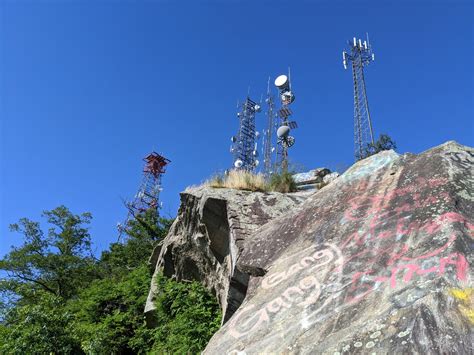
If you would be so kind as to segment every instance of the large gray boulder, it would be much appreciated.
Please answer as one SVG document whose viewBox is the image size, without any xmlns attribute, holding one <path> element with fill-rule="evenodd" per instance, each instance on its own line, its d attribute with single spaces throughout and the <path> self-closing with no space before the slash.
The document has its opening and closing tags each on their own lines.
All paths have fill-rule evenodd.
<svg viewBox="0 0 474 355">
<path fill-rule="evenodd" d="M 238 269 L 240 278 L 248 278 L 244 301 L 233 315 L 212 338 L 205 350 L 206 354 L 264 354 L 269 353 L 336 354 L 362 353 L 373 354 L 473 354 L 474 298 L 472 273 L 474 226 L 474 150 L 451 141 L 418 155 L 398 155 L 392 151 L 386 151 L 358 162 L 331 184 L 309 196 L 304 203 L 246 235 L 237 262 L 232 258 L 221 268 Z M 232 283 L 224 278 L 232 272 L 217 273 L 213 277 L 226 288 Z M 223 236 L 228 234 L 225 226 L 214 226 Z M 230 245 L 211 238 L 210 245 Z M 226 251 L 218 247 L 217 255 L 226 255 Z M 229 209 L 215 207 L 213 211 L 225 211 Z M 208 273 L 217 272 L 210 267 Z"/>
<path fill-rule="evenodd" d="M 154 273 L 145 309 L 148 325 L 154 325 L 155 299 L 159 291 L 156 287 L 155 280 L 157 273 L 161 272 L 167 276 L 179 280 L 198 280 L 216 295 L 223 312 L 223 322 L 227 321 L 244 299 L 246 292 L 249 275 L 241 271 L 236 264 L 246 239 L 255 233 L 257 229 L 271 220 L 288 213 L 303 202 L 309 194 L 300 192 L 291 194 L 253 192 L 222 188 L 197 187 L 189 188 L 181 194 L 181 203 L 178 215 L 163 243 L 156 248 L 150 260 Z M 253 271 L 258 274 L 258 270 Z"/>
</svg>

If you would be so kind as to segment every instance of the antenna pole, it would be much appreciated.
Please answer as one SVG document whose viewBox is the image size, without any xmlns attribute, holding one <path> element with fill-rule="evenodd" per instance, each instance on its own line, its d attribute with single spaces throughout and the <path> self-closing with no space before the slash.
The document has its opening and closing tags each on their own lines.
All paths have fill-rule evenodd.
<svg viewBox="0 0 474 355">
<path fill-rule="evenodd" d="M 272 157 L 273 132 L 275 128 L 275 124 L 274 119 L 275 115 L 274 106 L 274 97 L 271 93 L 270 88 L 270 82 L 271 78 L 269 76 L 267 84 L 267 96 L 265 102 L 267 105 L 267 109 L 266 113 L 267 117 L 267 125 L 264 136 L 263 149 L 264 161 L 263 172 L 265 176 L 271 175 L 273 166 Z"/>
<path fill-rule="evenodd" d="M 285 75 L 281 75 L 275 79 L 275 84 L 279 91 L 279 96 L 281 103 L 281 107 L 278 111 L 279 122 L 277 132 L 277 144 L 276 169 L 274 170 L 280 169 L 281 172 L 288 172 L 288 148 L 294 145 L 295 139 L 290 134 L 292 128 L 297 128 L 296 122 L 292 121 L 290 123 L 289 118 L 292 114 L 290 106 L 294 101 L 295 97 L 291 89 L 290 70 L 290 66 L 288 69 L 288 77 Z"/>
<path fill-rule="evenodd" d="M 247 98 L 241 106 L 240 111 L 237 115 L 239 119 L 239 130 L 237 135 L 232 137 L 231 153 L 233 154 L 234 168 L 240 170 L 254 171 L 259 163 L 258 158 L 258 153 L 256 141 L 257 137 L 255 125 L 255 119 L 256 113 L 260 111 L 260 105 L 259 105 L 247 96 Z"/>
<path fill-rule="evenodd" d="M 374 59 L 369 40 L 368 32 L 366 33 L 367 41 L 367 47 L 361 45 L 361 40 L 358 41 L 358 46 L 355 36 L 353 43 L 349 42 L 350 50 L 346 52 L 343 57 L 344 66 L 346 66 L 346 61 L 352 61 L 353 88 L 354 92 L 354 148 L 356 161 L 365 158 L 370 154 L 367 150 L 369 144 L 374 144 L 374 138 L 373 129 L 366 89 L 364 69 Z"/>
</svg>

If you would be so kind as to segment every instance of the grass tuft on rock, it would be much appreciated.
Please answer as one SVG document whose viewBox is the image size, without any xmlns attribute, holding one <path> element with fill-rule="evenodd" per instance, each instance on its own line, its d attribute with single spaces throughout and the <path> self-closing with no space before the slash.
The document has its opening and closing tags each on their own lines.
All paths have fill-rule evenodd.
<svg viewBox="0 0 474 355">
<path fill-rule="evenodd" d="M 269 183 L 269 190 L 283 193 L 296 192 L 297 190 L 297 186 L 292 174 L 287 171 L 279 174 L 275 174 L 271 175 Z"/>
<path fill-rule="evenodd" d="M 264 175 L 259 173 L 258 174 L 243 170 L 232 170 L 227 174 L 216 175 L 206 182 L 205 185 L 216 188 L 229 188 L 257 192 L 269 192 L 271 191 L 284 193 L 295 192 L 297 191 L 296 183 L 293 178 L 292 173 L 286 172 L 279 174 L 274 174 L 267 180 Z"/>
<path fill-rule="evenodd" d="M 206 184 L 211 187 L 220 188 L 229 188 L 241 190 L 254 191 L 252 192 L 258 191 L 262 192 L 269 191 L 265 178 L 263 174 L 255 174 L 251 172 L 243 170 L 231 170 L 228 174 L 224 175 L 217 175 L 210 179 Z"/>
</svg>

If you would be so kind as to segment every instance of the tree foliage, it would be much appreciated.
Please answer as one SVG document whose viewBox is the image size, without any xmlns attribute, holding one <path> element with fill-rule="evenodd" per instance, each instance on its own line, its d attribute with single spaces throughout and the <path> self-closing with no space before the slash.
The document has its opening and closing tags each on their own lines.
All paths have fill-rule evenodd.
<svg viewBox="0 0 474 355">
<path fill-rule="evenodd" d="M 358 158 L 364 158 L 378 153 L 385 150 L 395 150 L 396 148 L 396 142 L 391 139 L 391 137 L 386 134 L 381 134 L 378 140 L 373 143 L 368 143 L 364 150 L 364 156 Z"/>
<path fill-rule="evenodd" d="M 199 283 L 195 281 L 187 283 L 179 283 L 160 275 L 156 280 L 158 288 L 161 292 L 157 298 L 156 302 L 157 308 L 157 313 L 156 317 L 158 326 L 154 335 L 153 353 L 198 353 L 203 350 L 205 346 L 211 337 L 219 328 L 221 320 L 221 315 L 219 306 L 215 298 Z"/>
<path fill-rule="evenodd" d="M 81 293 L 77 301 L 71 302 L 70 308 L 75 316 L 74 324 L 75 336 L 81 347 L 87 353 L 100 354 L 111 353 L 115 354 L 134 353 L 143 353 L 151 344 L 150 337 L 144 323 L 143 311 L 150 282 L 148 267 L 144 264 L 124 276 L 116 278 L 109 278 L 93 281 L 90 286 Z"/>
<path fill-rule="evenodd" d="M 0 326 L 0 354 L 51 354 L 55 353 L 66 354 L 71 354 L 82 353 L 79 344 L 72 336 L 71 322 L 75 316 L 64 307 L 64 302 L 62 298 L 47 291 L 39 291 L 36 295 L 36 302 L 30 302 L 19 305 L 10 310 Z"/>
<path fill-rule="evenodd" d="M 43 213 L 49 227 L 46 233 L 40 228 L 40 223 L 24 218 L 12 226 L 12 230 L 23 234 L 24 242 L 22 246 L 15 248 L 0 261 L 0 269 L 8 276 L 0 279 L 0 354 L 140 354 L 170 352 L 188 353 L 201 351 L 220 323 L 220 312 L 216 301 L 200 283 L 179 283 L 160 276 L 157 280 L 162 291 L 157 302 L 160 325 L 157 329 L 149 329 L 145 326 L 143 311 L 151 280 L 151 276 L 147 262 L 152 250 L 166 235 L 172 221 L 158 217 L 156 211 L 150 210 L 130 221 L 126 229 L 127 235 L 123 242 L 112 243 L 99 259 L 94 258 L 91 251 L 91 238 L 87 227 L 93 217 L 88 213 L 76 215 L 63 206 Z"/>
<path fill-rule="evenodd" d="M 94 260 L 91 249 L 91 239 L 86 225 L 90 223 L 91 217 L 90 213 L 84 213 L 80 215 L 74 215 L 63 205 L 51 211 L 44 211 L 43 216 L 51 226 L 46 234 L 40 229 L 40 224 L 23 217 L 19 222 L 10 226 L 11 230 L 23 234 L 24 242 L 22 246 L 12 248 L 11 252 L 0 260 L 0 270 L 7 272 L 8 278 L 0 281 L 0 291 L 18 295 L 23 300 L 32 300 L 38 291 L 44 291 L 65 300 L 76 294 L 78 289 L 84 286 L 92 276 L 94 269 Z"/>
</svg>

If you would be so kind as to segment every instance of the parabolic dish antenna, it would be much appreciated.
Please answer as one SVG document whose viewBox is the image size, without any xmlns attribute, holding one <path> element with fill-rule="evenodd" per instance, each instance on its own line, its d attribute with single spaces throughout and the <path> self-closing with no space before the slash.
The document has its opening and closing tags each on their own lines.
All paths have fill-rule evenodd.
<svg viewBox="0 0 474 355">
<path fill-rule="evenodd" d="M 284 138 L 288 136 L 290 132 L 290 128 L 288 126 L 284 125 L 280 127 L 279 127 L 277 131 L 277 136 L 280 138 Z"/>
<path fill-rule="evenodd" d="M 234 167 L 237 168 L 241 168 L 243 164 L 243 161 L 239 159 L 237 159 L 234 164 Z"/>
<path fill-rule="evenodd" d="M 279 89 L 283 89 L 288 87 L 288 77 L 285 75 L 279 75 L 275 80 L 275 86 L 279 88 Z"/>
</svg>

